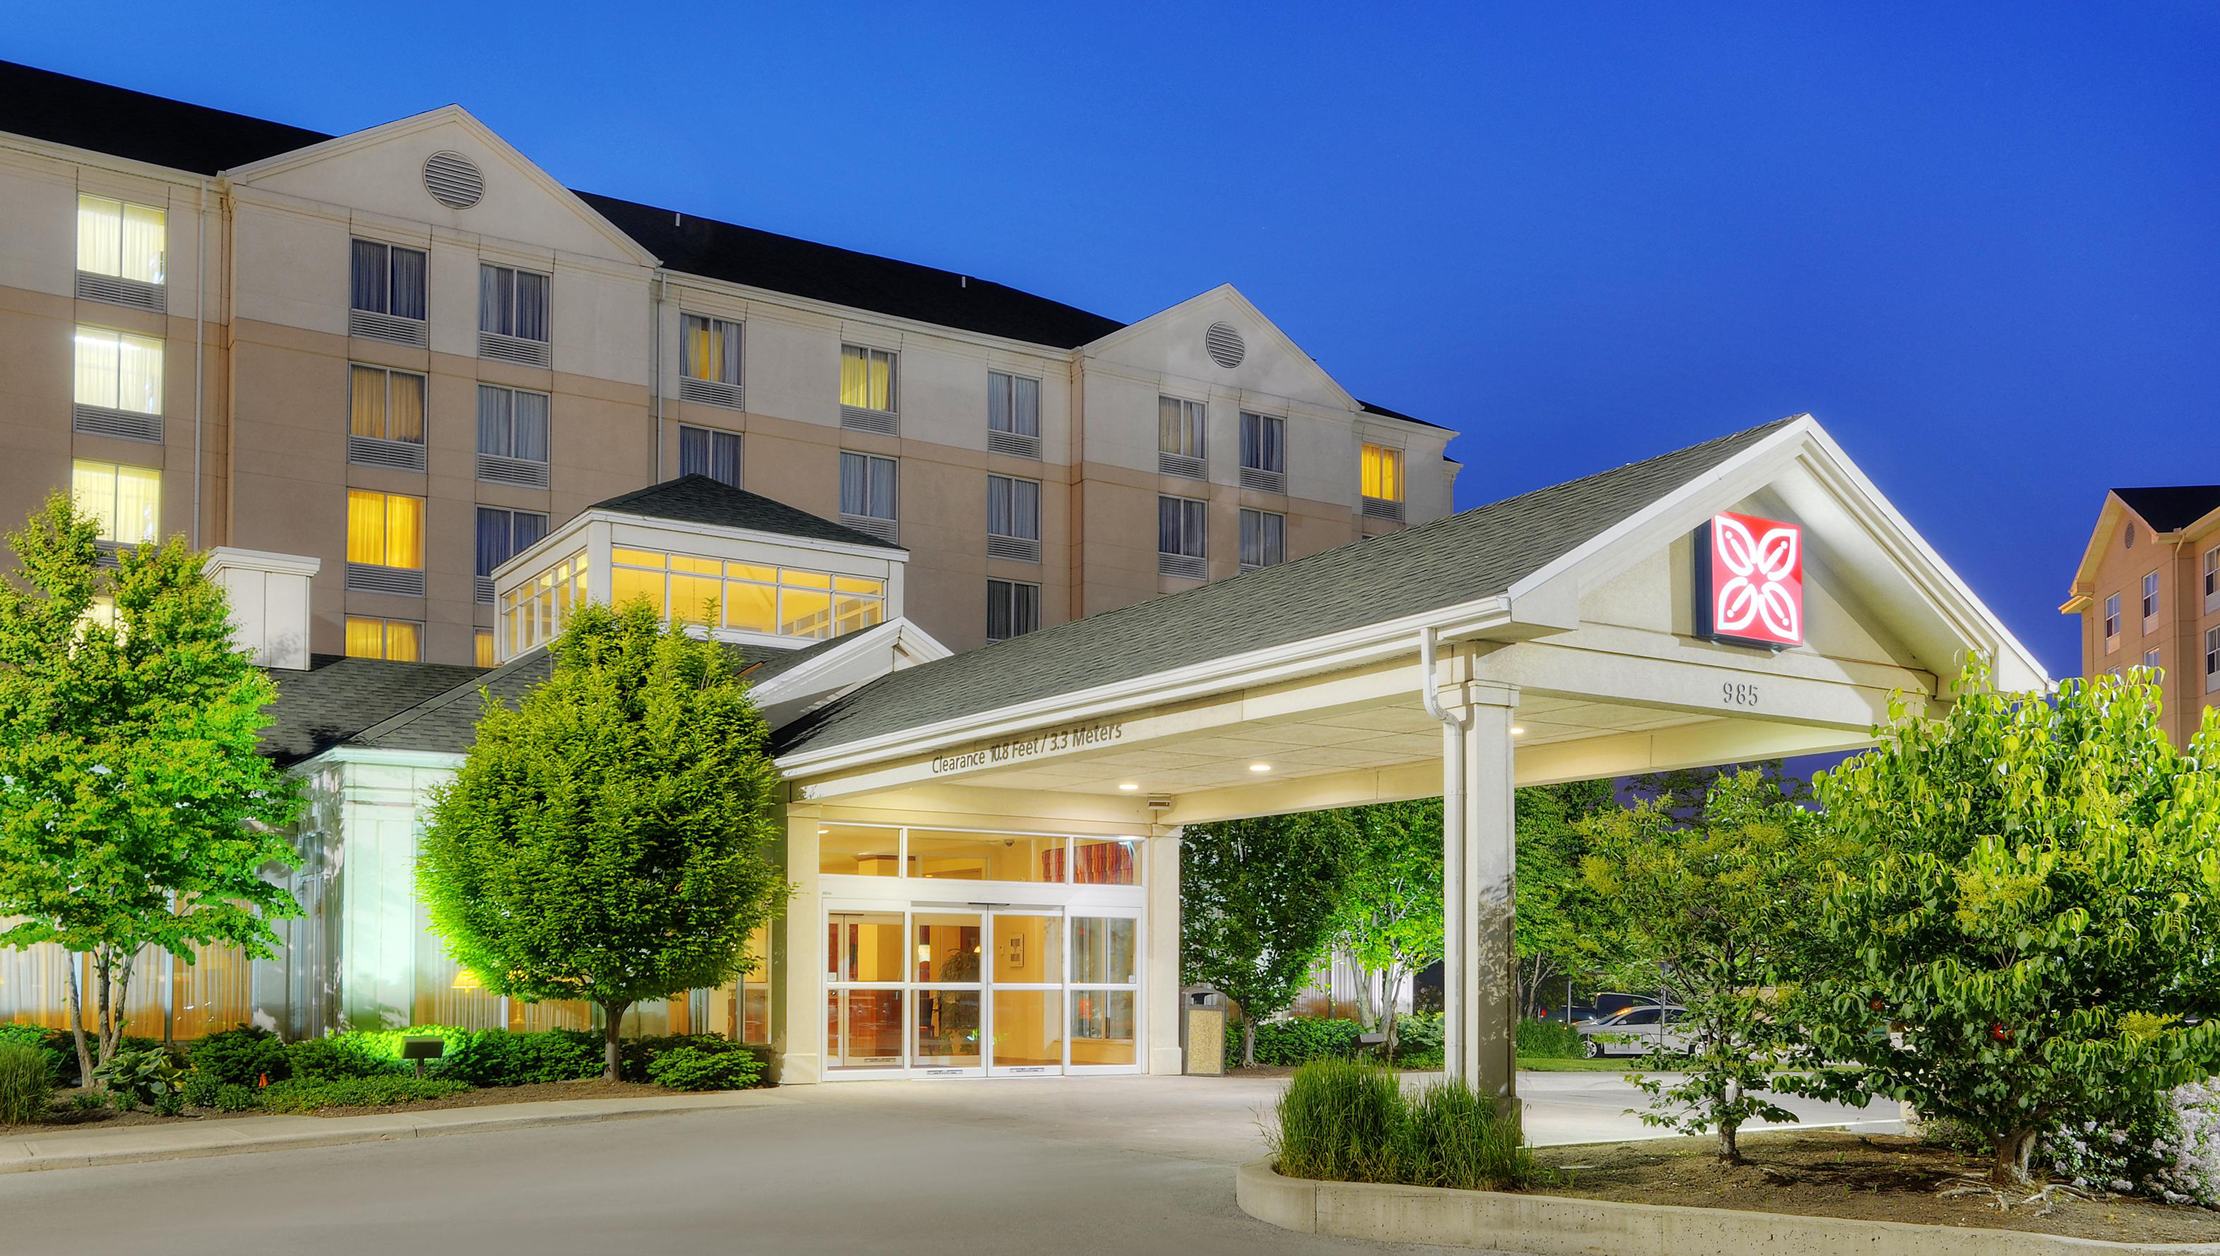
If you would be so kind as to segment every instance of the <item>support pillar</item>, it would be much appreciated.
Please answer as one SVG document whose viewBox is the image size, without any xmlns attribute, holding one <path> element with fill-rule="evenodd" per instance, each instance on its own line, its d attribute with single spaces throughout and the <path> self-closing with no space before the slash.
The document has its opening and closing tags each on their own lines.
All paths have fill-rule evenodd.
<svg viewBox="0 0 2220 1256">
<path fill-rule="evenodd" d="M 779 1067 L 777 1079 L 781 1085 L 816 1083 L 822 1078 L 827 1020 L 824 982 L 826 963 L 817 807 L 789 804 L 786 812 L 785 873 L 793 887 L 782 918 L 774 924 L 775 942 L 772 959 L 773 1036 Z"/>
<path fill-rule="evenodd" d="M 1480 1096 L 1493 1097 L 1504 1111 L 1515 1114 L 1516 965 L 1514 931 L 1514 761 L 1512 725 L 1518 694 L 1516 687 L 1468 681 L 1456 689 L 1456 701 L 1442 704 L 1461 716 L 1458 726 L 1445 728 L 1445 885 L 1449 931 L 1445 961 L 1446 1068 L 1450 1076 L 1466 1080 Z"/>
<path fill-rule="evenodd" d="M 1180 1044 L 1182 1008 L 1180 969 L 1180 882 L 1181 828 L 1171 826 L 1144 841 L 1146 902 L 1144 929 L 1143 990 L 1147 1073 L 1158 1075 L 1179 1075 L 1185 1068 Z"/>
</svg>

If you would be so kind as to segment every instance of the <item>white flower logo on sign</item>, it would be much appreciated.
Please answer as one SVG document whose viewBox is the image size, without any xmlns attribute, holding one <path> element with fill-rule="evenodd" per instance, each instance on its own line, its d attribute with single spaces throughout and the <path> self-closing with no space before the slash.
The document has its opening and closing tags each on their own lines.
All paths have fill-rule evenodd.
<svg viewBox="0 0 2220 1256">
<path fill-rule="evenodd" d="M 1799 567 L 1800 530 L 1792 525 L 1777 525 L 1756 537 L 1740 519 L 1722 514 L 1713 520 L 1714 556 L 1730 575 L 1718 588 L 1714 611 L 1714 630 L 1724 633 L 1742 632 L 1758 624 L 1771 636 L 1787 642 L 1801 641 L 1800 606 L 1785 583 Z"/>
</svg>

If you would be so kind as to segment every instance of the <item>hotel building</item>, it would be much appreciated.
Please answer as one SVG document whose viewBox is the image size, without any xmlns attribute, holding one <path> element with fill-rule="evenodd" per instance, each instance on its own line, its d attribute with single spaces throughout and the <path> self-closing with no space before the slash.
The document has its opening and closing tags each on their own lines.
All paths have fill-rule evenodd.
<svg viewBox="0 0 2220 1256">
<path fill-rule="evenodd" d="M 2083 675 L 2121 674 L 2138 667 L 2156 671 L 2163 695 L 2163 724 L 2178 745 L 2185 746 L 2199 726 L 2204 709 L 2220 701 L 2220 485 L 2115 488 L 2108 492 L 2060 613 L 2080 617 Z"/>
<path fill-rule="evenodd" d="M 196 544 L 312 556 L 310 653 L 461 664 L 499 661 L 492 570 L 590 503 L 698 472 L 844 523 L 911 552 L 910 616 L 960 650 L 1441 516 L 1451 508 L 1450 430 L 1357 400 L 1229 285 L 1128 325 L 992 282 L 565 187 L 455 105 L 337 137 L 0 62 L 0 448 L 0 519 L 22 519 L 48 492 L 70 487 L 119 544 L 182 533 Z M 762 621 L 750 630 L 806 639 L 828 626 Z"/>
</svg>

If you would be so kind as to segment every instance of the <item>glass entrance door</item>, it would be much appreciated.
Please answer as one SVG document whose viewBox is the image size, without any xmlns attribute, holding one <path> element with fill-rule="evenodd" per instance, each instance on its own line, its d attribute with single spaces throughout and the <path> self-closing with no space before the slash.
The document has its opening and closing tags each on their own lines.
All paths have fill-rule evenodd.
<svg viewBox="0 0 2220 1256">
<path fill-rule="evenodd" d="M 991 1070 L 997 1076 L 1045 1075 L 1063 1072 L 1066 1038 L 1061 1003 L 1065 972 L 1065 918 L 1059 909 L 1012 909 L 992 913 L 992 1037 Z"/>
<path fill-rule="evenodd" d="M 904 1065 L 904 918 L 902 912 L 833 912 L 828 915 L 827 964 L 828 1067 L 846 1070 L 900 1070 Z"/>
</svg>

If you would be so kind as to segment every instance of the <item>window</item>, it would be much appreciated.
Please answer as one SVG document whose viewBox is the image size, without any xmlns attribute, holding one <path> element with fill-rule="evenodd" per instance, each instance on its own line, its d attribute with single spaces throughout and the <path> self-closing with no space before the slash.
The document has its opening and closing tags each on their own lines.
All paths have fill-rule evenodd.
<svg viewBox="0 0 2220 1256">
<path fill-rule="evenodd" d="M 2161 650 L 2153 648 L 2145 651 L 2142 660 L 2142 666 L 2148 669 L 2157 670 L 2161 667 Z"/>
<path fill-rule="evenodd" d="M 1241 466 L 1244 486 L 1271 491 L 1283 491 L 1286 468 L 1285 421 L 1283 417 L 1243 412 L 1241 416 Z"/>
<path fill-rule="evenodd" d="M 551 400 L 548 394 L 484 384 L 478 385 L 478 478 L 484 481 L 544 488 L 548 482 Z"/>
<path fill-rule="evenodd" d="M 348 657 L 413 662 L 421 660 L 421 625 L 415 622 L 348 615 L 345 621 L 345 652 Z"/>
<path fill-rule="evenodd" d="M 159 529 L 160 471 L 89 460 L 76 460 L 73 465 L 72 496 L 77 510 L 98 520 L 98 540 L 120 544 L 139 544 L 157 541 Z"/>
<path fill-rule="evenodd" d="M 2203 589 L 2204 596 L 2207 600 L 2207 610 L 2215 609 L 2212 603 L 2215 598 L 2220 596 L 2220 547 L 2215 547 L 2205 552 L 2202 565 Z"/>
<path fill-rule="evenodd" d="M 2145 632 L 2150 630 L 2159 612 L 2160 592 L 2160 574 L 2154 571 L 2145 575 L 2142 580 L 2141 593 L 2141 610 Z"/>
<path fill-rule="evenodd" d="M 738 434 L 691 426 L 681 425 L 679 429 L 679 458 L 681 475 L 704 475 L 736 488 L 742 484 L 742 437 Z"/>
<path fill-rule="evenodd" d="M 421 571 L 423 564 L 423 498 L 350 488 L 348 492 L 349 515 L 348 564 Z"/>
<path fill-rule="evenodd" d="M 1206 409 L 1203 403 L 1166 396 L 1159 396 L 1159 471 L 1201 480 L 1207 476 L 1206 431 Z"/>
<path fill-rule="evenodd" d="M 620 547 L 612 549 L 612 601 L 620 605 L 643 598 L 669 620 L 780 636 L 819 639 L 879 624 L 884 619 L 885 583 L 878 579 Z"/>
<path fill-rule="evenodd" d="M 990 474 L 987 481 L 987 527 L 989 556 L 1031 562 L 1040 561 L 1039 520 L 1040 484 L 1034 481 Z"/>
<path fill-rule="evenodd" d="M 1363 497 L 1374 501 L 1400 503 L 1404 500 L 1405 488 L 1403 450 L 1367 442 L 1362 446 L 1361 463 L 1361 492 Z"/>
<path fill-rule="evenodd" d="M 896 373 L 896 354 L 891 351 L 852 345 L 842 345 L 840 403 L 844 408 L 889 413 L 897 410 Z"/>
<path fill-rule="evenodd" d="M 1037 630 L 1039 626 L 1040 585 L 1036 584 L 990 579 L 987 583 L 987 641 L 994 642 Z"/>
<path fill-rule="evenodd" d="M 163 342 L 159 339 L 99 328 L 80 326 L 75 331 L 75 401 L 79 406 L 149 415 L 162 414 L 163 364 Z"/>
<path fill-rule="evenodd" d="M 512 658 L 559 635 L 573 609 L 586 601 L 587 559 L 582 549 L 554 562 L 530 578 L 521 581 L 500 595 L 499 622 L 508 644 L 507 657 Z"/>
<path fill-rule="evenodd" d="M 414 470 L 425 468 L 426 378 L 421 375 L 374 366 L 355 365 L 350 368 L 349 461 Z"/>
<path fill-rule="evenodd" d="M 427 253 L 422 250 L 357 239 L 351 242 L 350 267 L 350 309 L 419 323 L 426 319 Z"/>
<path fill-rule="evenodd" d="M 998 372 L 988 372 L 988 446 L 990 451 L 1035 458 L 1040 457 L 1039 436 L 1039 380 Z"/>
<path fill-rule="evenodd" d="M 2205 639 L 2204 664 L 2205 690 L 2211 692 L 2220 687 L 2220 626 L 2206 630 Z"/>
<path fill-rule="evenodd" d="M 480 506 L 476 513 L 476 600 L 491 603 L 494 597 L 493 571 L 546 536 L 548 519 L 544 513 Z"/>
<path fill-rule="evenodd" d="M 481 264 L 480 301 L 480 331 L 530 341 L 548 341 L 548 297 L 549 279 L 548 275 L 492 264 Z"/>
<path fill-rule="evenodd" d="M 1240 512 L 1240 565 L 1244 571 L 1282 563 L 1285 558 L 1285 529 L 1286 517 L 1282 514 L 1245 509 Z"/>
<path fill-rule="evenodd" d="M 497 665 L 495 633 L 491 628 L 475 628 L 473 634 L 473 661 L 476 666 L 483 668 L 490 668 Z"/>
<path fill-rule="evenodd" d="M 162 285 L 165 281 L 166 255 L 166 215 L 164 209 L 81 193 L 78 199 L 77 271 L 83 274 L 147 285 Z"/>
<path fill-rule="evenodd" d="M 743 405 L 742 376 L 743 334 L 742 323 L 699 315 L 682 315 L 682 373 L 680 393 L 683 400 L 735 407 Z"/>
<path fill-rule="evenodd" d="M 840 456 L 840 508 L 843 515 L 851 518 L 892 523 L 897 519 L 897 464 L 895 459 L 843 451 Z"/>
<path fill-rule="evenodd" d="M 2119 594 L 2106 596 L 2103 605 L 2103 634 L 2107 641 L 2107 649 L 2116 648 L 2120 627 L 2121 610 Z"/>
<path fill-rule="evenodd" d="M 1159 496 L 1159 568 L 1161 574 L 1197 579 L 1207 578 L 1205 538 L 1206 502 L 1169 496 Z"/>
</svg>

